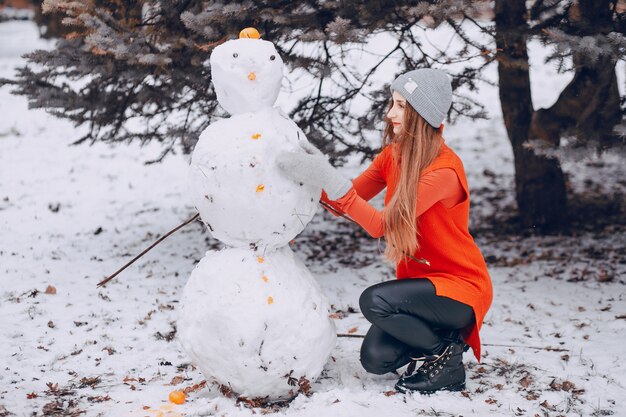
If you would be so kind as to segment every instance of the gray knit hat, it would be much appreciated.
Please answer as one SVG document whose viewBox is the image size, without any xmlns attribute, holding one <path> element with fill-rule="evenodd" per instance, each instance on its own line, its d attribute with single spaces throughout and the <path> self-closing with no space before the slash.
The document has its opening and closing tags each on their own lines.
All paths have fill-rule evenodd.
<svg viewBox="0 0 626 417">
<path fill-rule="evenodd" d="M 439 128 L 446 116 L 451 105 L 452 97 L 452 90 L 449 76 L 444 72 L 440 70 L 428 68 L 410 71 L 397 77 L 391 84 L 391 91 L 396 91 L 401 94 L 422 117 L 433 127 Z"/>
</svg>

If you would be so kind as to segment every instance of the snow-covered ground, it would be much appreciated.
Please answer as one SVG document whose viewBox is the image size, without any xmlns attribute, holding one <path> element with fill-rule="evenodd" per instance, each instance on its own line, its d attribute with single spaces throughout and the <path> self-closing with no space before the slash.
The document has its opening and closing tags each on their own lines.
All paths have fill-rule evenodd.
<svg viewBox="0 0 626 417">
<path fill-rule="evenodd" d="M 175 340 L 175 323 L 182 289 L 196 263 L 208 248 L 220 246 L 195 223 L 177 232 L 101 290 L 95 285 L 164 233 L 195 213 L 185 188 L 187 156 L 168 157 L 162 164 L 145 166 L 143 162 L 159 155 L 159 146 L 67 146 L 80 135 L 74 127 L 41 111 L 28 110 L 25 98 L 10 95 L 6 87 L 0 90 L 0 357 L 0 416 L 191 416 L 195 415 L 240 416 L 269 413 L 287 416 L 543 415 L 626 415 L 626 370 L 624 348 L 626 325 L 626 234 L 623 227 L 609 226 L 602 231 L 581 232 L 567 236 L 531 237 L 483 233 L 475 234 L 489 264 L 494 286 L 494 302 L 483 327 L 484 357 L 480 365 L 467 353 L 468 385 L 463 393 L 439 393 L 429 396 L 396 394 L 393 390 L 396 377 L 368 375 L 358 363 L 359 338 L 341 338 L 319 381 L 313 383 L 310 396 L 301 395 L 286 406 L 259 408 L 224 396 L 193 367 Z M 377 244 L 353 225 L 321 213 L 296 240 L 295 250 L 313 271 L 330 301 L 339 333 L 365 334 L 368 324 L 358 311 L 358 295 L 369 285 L 393 278 L 393 269 L 382 261 Z M 446 127 L 446 141 L 463 157 L 474 196 L 473 226 L 512 203 L 512 160 L 493 87 L 484 86 L 483 95 L 492 119 L 476 122 L 462 121 Z M 623 194 L 624 162 L 605 156 L 565 167 L 575 190 L 590 189 Z M 45 45 L 30 22 L 0 23 L 0 76 L 11 76 L 21 54 Z M 535 105 L 549 105 L 567 79 L 543 69 L 532 73 Z M 168 393 L 179 388 L 188 390 L 188 401 L 181 406 L 168 403 Z M 535 46 L 531 58 L 539 60 L 544 52 Z"/>
</svg>

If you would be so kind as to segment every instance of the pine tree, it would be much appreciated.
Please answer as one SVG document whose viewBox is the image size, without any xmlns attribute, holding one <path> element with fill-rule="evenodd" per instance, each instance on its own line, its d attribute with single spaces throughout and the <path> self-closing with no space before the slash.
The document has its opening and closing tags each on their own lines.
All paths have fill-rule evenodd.
<svg viewBox="0 0 626 417">
<path fill-rule="evenodd" d="M 34 52 L 28 55 L 28 65 L 20 68 L 16 80 L 0 80 L 16 87 L 14 93 L 27 96 L 32 108 L 44 108 L 57 116 L 70 119 L 77 125 L 89 125 L 89 132 L 75 142 L 116 142 L 157 140 L 164 143 L 164 151 L 159 160 L 179 146 L 186 152 L 192 149 L 201 131 L 223 114 L 216 101 L 207 64 L 210 53 L 215 46 L 236 36 L 243 27 L 252 26 L 260 30 L 263 38 L 273 41 L 290 71 L 300 70 L 310 75 L 316 84 L 309 96 L 302 99 L 290 113 L 312 142 L 337 158 L 352 152 L 361 152 L 364 158 L 372 156 L 377 150 L 366 137 L 381 119 L 388 101 L 388 85 L 370 86 L 372 76 L 389 58 L 400 61 L 395 74 L 385 74 L 390 83 L 397 74 L 419 67 L 441 66 L 450 61 L 469 63 L 467 67 L 453 76 L 457 96 L 450 116 L 484 117 L 481 105 L 457 92 L 462 85 L 474 90 L 480 68 L 494 59 L 487 51 L 470 46 L 451 57 L 445 50 L 435 54 L 423 53 L 421 41 L 413 32 L 424 16 L 429 16 L 430 25 L 421 29 L 428 30 L 448 21 L 478 13 L 471 2 L 449 0 L 433 5 L 423 2 L 397 2 L 386 0 L 372 0 L 358 3 L 334 0 L 278 1 L 241 1 L 229 2 L 188 0 L 79 2 L 63 0 L 44 0 L 44 13 L 64 13 L 64 23 L 73 29 L 59 40 L 54 50 Z M 387 32 L 394 40 L 386 55 L 370 67 L 353 70 L 343 61 L 347 50 L 360 45 L 380 32 Z M 359 114 L 354 111 L 353 101 L 365 99 L 368 107 Z M 481 61 L 478 67 L 468 62 L 477 56 Z"/>
<path fill-rule="evenodd" d="M 586 152 L 594 152 L 588 148 L 603 149 L 624 145 L 624 136 L 620 132 L 624 125 L 625 103 L 619 96 L 615 71 L 617 61 L 624 58 L 626 47 L 626 14 L 616 11 L 616 2 L 604 0 L 554 1 L 536 1 L 529 11 L 524 0 L 497 0 L 495 13 L 496 44 L 500 52 L 498 56 L 499 88 L 503 116 L 515 158 L 516 197 L 523 226 L 550 230 L 559 227 L 567 220 L 567 201 L 565 179 L 557 155 L 562 137 L 573 137 L 570 147 L 583 147 Z M 561 93 L 556 103 L 548 109 L 534 110 L 531 101 L 527 41 L 533 36 L 554 47 L 554 53 L 548 57 L 548 61 L 558 61 L 560 71 L 574 71 L 574 78 Z M 565 67 L 568 61 L 572 61 L 572 67 Z"/>
<path fill-rule="evenodd" d="M 114 142 L 159 140 L 165 147 L 158 161 L 177 148 L 189 153 L 203 128 L 224 115 L 217 103 L 207 63 L 213 47 L 236 36 L 243 27 L 253 26 L 260 30 L 262 37 L 274 43 L 290 71 L 301 71 L 311 79 L 310 93 L 289 112 L 314 144 L 337 159 L 358 151 L 364 159 L 378 151 L 368 138 L 380 136 L 377 123 L 383 118 L 389 98 L 388 85 L 372 82 L 378 70 L 393 61 L 395 73 L 384 74 L 389 83 L 398 74 L 420 67 L 435 67 L 450 71 L 449 63 L 463 65 L 453 75 L 454 104 L 449 114 L 451 121 L 460 116 L 476 118 L 486 116 L 482 104 L 460 92 L 464 90 L 476 91 L 484 69 L 497 60 L 502 111 L 515 158 L 516 196 L 523 225 L 544 228 L 559 226 L 565 217 L 567 202 L 564 176 L 557 158 L 546 158 L 566 148 L 602 150 L 624 144 L 626 101 L 618 93 L 615 67 L 626 51 L 626 12 L 617 8 L 617 0 L 537 0 L 528 4 L 523 0 L 496 0 L 493 25 L 476 19 L 490 2 L 454 0 L 397 2 L 389 0 L 368 0 L 361 2 L 330 0 L 278 1 L 120 0 L 81 2 L 62 0 L 44 0 L 43 12 L 64 14 L 69 30 L 53 50 L 32 52 L 14 80 L 0 80 L 0 84 L 14 85 L 14 92 L 29 97 L 30 107 L 41 108 L 90 128 L 87 134 L 75 142 Z M 535 37 L 555 49 L 549 61 L 556 61 L 563 72 L 574 72 L 574 78 L 549 109 L 534 109 L 531 102 L 527 42 Z M 389 41 L 388 50 L 369 66 L 357 68 L 345 59 L 351 51 L 383 32 Z M 435 54 L 425 47 L 420 32 L 427 32 L 444 24 L 454 29 L 464 46 L 459 50 L 440 45 Z"/>
</svg>

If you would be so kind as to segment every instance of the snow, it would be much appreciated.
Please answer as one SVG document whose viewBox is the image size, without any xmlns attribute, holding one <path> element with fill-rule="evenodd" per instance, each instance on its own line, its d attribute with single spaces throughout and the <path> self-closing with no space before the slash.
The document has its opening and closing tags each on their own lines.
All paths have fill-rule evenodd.
<svg viewBox="0 0 626 417">
<path fill-rule="evenodd" d="M 294 151 L 300 148 L 297 142 L 306 141 L 306 137 L 296 124 L 275 109 L 269 108 L 261 111 L 238 114 L 211 124 L 202 133 L 192 155 L 189 190 L 201 216 L 213 236 L 230 246 L 245 247 L 252 245 L 262 252 L 267 248 L 272 249 L 286 245 L 304 229 L 316 212 L 321 188 L 307 185 L 300 186 L 282 175 L 275 163 L 276 156 L 281 151 Z"/>
<path fill-rule="evenodd" d="M 160 236 L 196 212 L 186 188 L 188 157 L 174 156 L 155 166 L 142 163 L 159 155 L 160 145 L 67 146 L 81 131 L 40 111 L 28 110 L 25 98 L 10 95 L 7 88 L 0 89 L 0 318 L 0 416 L 6 410 L 18 416 L 71 414 L 82 410 L 85 416 L 251 416 L 266 412 L 283 416 L 546 415 L 626 415 L 626 367 L 624 363 L 626 236 L 623 227 L 610 224 L 603 232 L 582 230 L 569 236 L 529 237 L 489 233 L 481 228 L 480 219 L 501 216 L 514 201 L 512 157 L 503 127 L 496 90 L 486 84 L 481 88 L 492 119 L 478 122 L 460 121 L 445 128 L 446 141 L 464 160 L 473 199 L 472 230 L 488 262 L 494 285 L 494 302 L 481 332 L 485 355 L 480 365 L 466 353 L 468 387 L 465 393 L 442 392 L 429 396 L 393 394 L 394 375 L 368 375 L 358 362 L 359 338 L 340 337 L 319 381 L 312 384 L 310 397 L 302 394 L 286 406 L 253 407 L 220 394 L 217 386 L 205 384 L 199 369 L 194 369 L 174 337 L 174 325 L 179 313 L 183 288 L 196 263 L 210 250 L 222 247 L 195 223 L 172 235 L 104 288 L 98 290 L 95 283 L 121 266 Z M 324 213 L 314 218 L 291 248 L 313 272 L 330 304 L 338 334 L 364 335 L 369 325 L 354 307 L 363 288 L 393 278 L 393 269 L 382 261 L 377 243 L 351 224 Z M 614 158 L 591 156 L 584 162 L 565 166 L 573 187 L 624 194 L 624 163 Z M 29 22 L 1 23 L 0 42 L 0 76 L 11 76 L 23 53 L 51 44 L 37 39 L 37 29 Z M 168 406 L 167 397 L 172 390 L 189 388 L 187 403 Z M 533 87 L 533 101 L 549 104 L 554 98 L 554 89 Z M 559 75 L 547 72 L 543 86 L 564 85 Z M 348 166 L 345 174 L 356 172 L 359 167 Z M 540 48 L 534 44 L 530 51 L 533 56 Z"/>
<path fill-rule="evenodd" d="M 300 260 L 296 258 L 289 246 L 267 252 L 262 258 L 246 248 L 227 248 L 220 251 L 207 252 L 193 272 L 184 290 L 181 302 L 181 313 L 178 323 L 178 337 L 185 349 L 208 378 L 214 378 L 237 393 L 250 398 L 268 397 L 275 399 L 293 397 L 298 390 L 285 375 L 300 381 L 302 377 L 312 382 L 319 376 L 335 345 L 336 331 L 333 321 L 329 317 L 329 305 L 314 277 Z"/>
<path fill-rule="evenodd" d="M 194 270 L 184 290 L 177 330 L 183 347 L 208 380 L 248 398 L 291 399 L 301 390 L 308 391 L 309 384 L 319 376 L 336 343 L 336 329 L 329 315 L 328 303 L 311 273 L 286 245 L 304 229 L 316 212 L 321 188 L 294 183 L 281 175 L 274 160 L 280 152 L 299 149 L 299 142 L 306 141 L 305 135 L 292 120 L 271 106 L 279 94 L 282 77 L 282 63 L 271 43 L 259 40 L 239 39 L 220 45 L 211 54 L 212 74 L 220 105 L 234 114 L 230 117 L 213 123 L 203 131 L 193 152 L 190 170 L 190 189 L 196 207 L 212 236 L 233 247 L 207 253 Z"/>
<path fill-rule="evenodd" d="M 231 115 L 260 110 L 264 107 L 272 107 L 279 93 L 283 72 L 283 62 L 272 43 L 261 39 L 249 39 L 245 38 L 228 41 L 220 45 L 213 50 L 210 59 L 212 77 L 219 103 Z"/>
</svg>

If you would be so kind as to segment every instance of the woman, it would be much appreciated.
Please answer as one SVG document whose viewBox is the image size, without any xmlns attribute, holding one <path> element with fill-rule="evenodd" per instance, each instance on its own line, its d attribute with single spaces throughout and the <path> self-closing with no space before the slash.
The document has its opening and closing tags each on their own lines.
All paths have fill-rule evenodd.
<svg viewBox="0 0 626 417">
<path fill-rule="evenodd" d="M 387 115 L 382 150 L 367 170 L 351 182 L 341 176 L 318 150 L 308 143 L 301 144 L 306 152 L 280 153 L 276 162 L 286 176 L 296 181 L 318 185 L 324 189 L 322 199 L 336 210 L 349 215 L 373 237 L 385 237 L 387 244 L 384 257 L 396 263 L 397 280 L 380 283 L 366 289 L 360 297 L 360 306 L 363 314 L 372 324 L 361 347 L 361 363 L 368 372 L 383 374 L 410 364 L 395 386 L 400 392 L 417 391 L 428 393 L 440 390 L 461 390 L 465 388 L 465 373 L 461 356 L 469 345 L 480 362 L 480 341 L 478 332 L 492 300 L 491 281 L 483 257 L 468 231 L 469 209 L 469 189 L 461 160 L 445 143 L 442 135 L 443 121 L 451 105 L 452 92 L 449 78 L 444 72 L 433 69 L 418 69 L 399 76 L 391 85 L 392 99 Z M 384 210 L 379 211 L 366 202 L 387 187 Z M 416 362 L 421 360 L 423 364 L 416 369 Z"/>
</svg>

